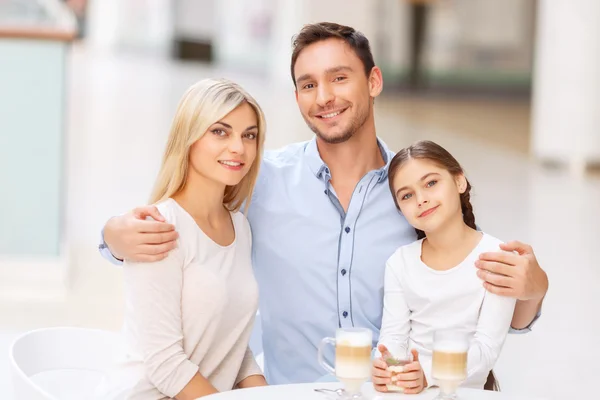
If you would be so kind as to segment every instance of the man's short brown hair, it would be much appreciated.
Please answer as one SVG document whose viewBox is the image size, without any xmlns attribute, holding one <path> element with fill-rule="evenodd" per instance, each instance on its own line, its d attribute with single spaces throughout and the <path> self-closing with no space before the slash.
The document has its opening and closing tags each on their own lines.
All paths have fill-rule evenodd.
<svg viewBox="0 0 600 400">
<path fill-rule="evenodd" d="M 293 51 L 291 61 L 291 75 L 295 87 L 296 84 L 294 69 L 299 54 L 308 46 L 314 43 L 332 38 L 341 39 L 351 47 L 363 63 L 365 73 L 368 78 L 372 69 L 375 65 L 371 51 L 368 39 L 360 32 L 351 27 L 329 22 L 321 22 L 319 23 L 305 25 L 297 35 L 293 39 Z"/>
</svg>

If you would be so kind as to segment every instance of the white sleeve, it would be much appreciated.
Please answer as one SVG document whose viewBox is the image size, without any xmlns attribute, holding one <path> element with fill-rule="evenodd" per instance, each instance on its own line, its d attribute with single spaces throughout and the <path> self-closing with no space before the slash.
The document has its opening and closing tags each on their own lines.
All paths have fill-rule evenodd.
<svg viewBox="0 0 600 400">
<path fill-rule="evenodd" d="M 169 397 L 175 397 L 189 382 L 198 371 L 198 366 L 190 361 L 183 350 L 182 314 L 181 309 L 184 263 L 180 248 L 176 248 L 164 260 L 151 263 L 134 263 L 126 261 L 123 270 L 126 294 L 126 300 L 131 311 L 133 329 L 138 332 L 139 344 L 144 361 L 146 375 L 152 384 L 161 392 Z"/>
<path fill-rule="evenodd" d="M 516 300 L 508 297 L 496 295 L 486 291 L 482 305 L 478 322 L 475 334 L 470 344 L 467 363 L 468 370 L 466 383 L 473 382 L 485 382 L 489 373 L 492 369 L 499 356 L 509 330 L 514 311 Z"/>
<path fill-rule="evenodd" d="M 382 323 L 379 340 L 379 344 L 384 344 L 388 349 L 392 355 L 405 351 L 408 345 L 408 340 L 410 328 L 410 312 L 403 291 L 401 279 L 396 272 L 405 267 L 398 262 L 402 258 L 393 256 L 387 261 L 385 271 L 383 309 Z"/>
</svg>

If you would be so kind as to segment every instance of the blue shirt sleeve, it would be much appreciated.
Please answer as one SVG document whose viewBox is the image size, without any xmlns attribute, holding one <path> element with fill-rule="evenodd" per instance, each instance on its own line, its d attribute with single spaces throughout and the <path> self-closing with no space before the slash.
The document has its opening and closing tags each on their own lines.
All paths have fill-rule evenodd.
<svg viewBox="0 0 600 400">
<path fill-rule="evenodd" d="M 101 232 L 101 238 L 100 243 L 98 247 L 100 253 L 103 258 L 109 261 L 113 264 L 119 266 L 123 264 L 123 261 L 116 258 L 113 255 L 110 251 L 105 241 L 104 242 L 104 238 L 103 229 Z"/>
<path fill-rule="evenodd" d="M 511 327 L 509 330 L 509 333 L 514 334 L 524 334 L 530 332 L 531 332 L 533 326 L 541 316 L 541 308 L 537 313 L 534 318 L 529 325 L 521 329 L 516 329 Z"/>
</svg>

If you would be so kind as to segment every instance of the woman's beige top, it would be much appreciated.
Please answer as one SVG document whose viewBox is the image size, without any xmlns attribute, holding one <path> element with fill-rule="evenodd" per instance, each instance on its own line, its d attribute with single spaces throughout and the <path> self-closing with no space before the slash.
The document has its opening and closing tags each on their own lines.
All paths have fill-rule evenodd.
<svg viewBox="0 0 600 400">
<path fill-rule="evenodd" d="M 179 231 L 178 247 L 163 261 L 151 263 L 125 263 L 123 268 L 125 288 L 125 323 L 123 328 L 124 352 L 117 365 L 97 392 L 98 398 L 160 400 L 175 397 L 198 371 L 220 391 L 230 390 L 246 377 L 262 373 L 248 345 L 258 304 L 258 289 L 251 266 L 251 233 L 249 225 L 242 213 L 231 213 L 235 231 L 235 241 L 227 246 L 220 246 L 203 233 L 189 214 L 171 198 L 158 205 L 159 212 Z"/>
</svg>

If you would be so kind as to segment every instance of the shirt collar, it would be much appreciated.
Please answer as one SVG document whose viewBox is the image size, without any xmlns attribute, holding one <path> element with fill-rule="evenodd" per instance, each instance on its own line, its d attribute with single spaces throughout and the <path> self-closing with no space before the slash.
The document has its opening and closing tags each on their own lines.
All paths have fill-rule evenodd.
<svg viewBox="0 0 600 400">
<path fill-rule="evenodd" d="M 324 179 L 328 176 L 330 176 L 330 172 L 327 166 L 321 158 L 319 153 L 315 136 L 309 141 L 305 150 L 305 157 L 311 170 L 317 178 Z M 375 171 L 375 172 L 379 177 L 378 182 L 381 182 L 387 178 L 388 174 L 388 169 L 394 154 L 381 139 L 377 138 L 378 145 L 385 163 L 385 166 Z"/>
</svg>

